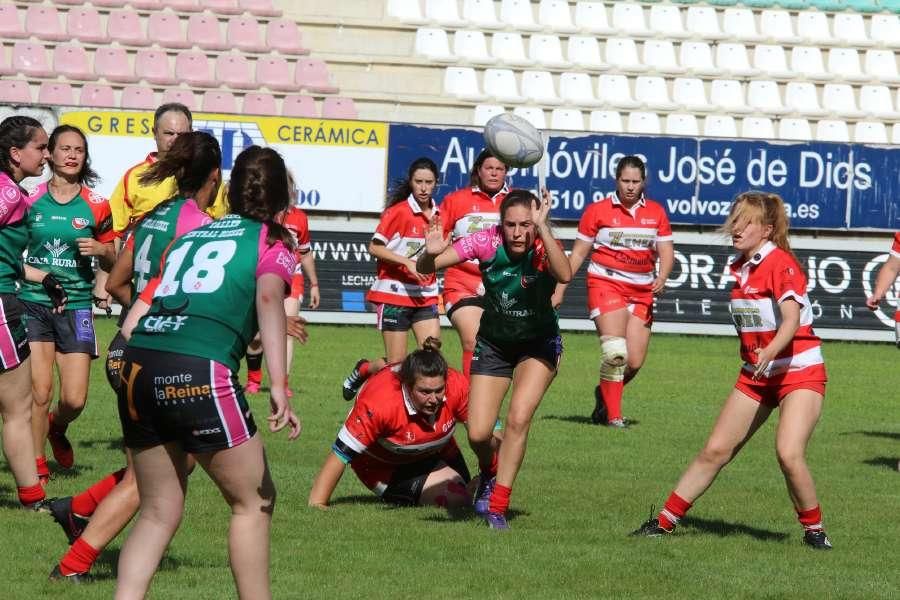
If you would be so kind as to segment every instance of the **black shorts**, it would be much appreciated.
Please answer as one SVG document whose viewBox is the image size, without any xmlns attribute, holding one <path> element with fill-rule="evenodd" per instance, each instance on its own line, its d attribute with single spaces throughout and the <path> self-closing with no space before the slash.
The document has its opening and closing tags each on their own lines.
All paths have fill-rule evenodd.
<svg viewBox="0 0 900 600">
<path fill-rule="evenodd" d="M 397 467 L 388 485 L 381 494 L 382 501 L 404 506 L 414 506 L 418 505 L 426 480 L 431 473 L 444 465 L 448 466 L 459 474 L 467 484 L 471 478 L 468 468 L 462 455 L 457 448 L 457 452 L 449 456 L 434 455 L 416 462 Z"/>
<path fill-rule="evenodd" d="M 31 302 L 22 302 L 25 306 L 27 333 L 29 342 L 53 342 L 58 353 L 85 353 L 96 359 L 99 355 L 99 351 L 94 330 L 92 308 L 65 310 L 61 313 L 54 313 L 52 309 L 43 305 Z"/>
<path fill-rule="evenodd" d="M 121 380 L 120 375 L 123 355 L 128 343 L 119 331 L 112 340 L 108 348 L 105 365 L 105 369 L 107 380 L 113 391 L 118 392 Z"/>
<path fill-rule="evenodd" d="M 11 370 L 16 368 L 30 356 L 30 347 L 28 343 L 25 320 L 25 308 L 22 302 L 13 294 L 0 294 L 0 373 Z"/>
<path fill-rule="evenodd" d="M 471 374 L 511 378 L 515 367 L 524 360 L 534 358 L 543 361 L 554 371 L 558 368 L 563 349 L 562 339 L 560 335 L 553 336 L 512 343 L 495 344 L 480 336 L 476 336 L 476 342 L 471 365 Z"/>
<path fill-rule="evenodd" d="M 452 305 L 446 313 L 447 318 L 452 320 L 452 315 L 456 310 L 465 307 L 472 306 L 484 309 L 484 300 L 483 296 L 471 296 L 463 298 L 452 304 Z"/>
<path fill-rule="evenodd" d="M 391 331 L 406 332 L 410 330 L 413 323 L 431 319 L 438 319 L 438 310 L 436 305 L 417 307 L 412 307 L 388 304 L 386 303 L 375 304 L 377 317 L 377 329 L 384 331 Z"/>
<path fill-rule="evenodd" d="M 205 453 L 234 447 L 250 439 L 256 432 L 256 427 L 236 374 L 220 363 L 205 358 L 131 347 L 127 347 L 122 359 L 120 388 L 118 392 L 119 415 L 126 447 L 134 449 L 143 448 L 176 441 L 184 451 L 191 453 Z"/>
</svg>

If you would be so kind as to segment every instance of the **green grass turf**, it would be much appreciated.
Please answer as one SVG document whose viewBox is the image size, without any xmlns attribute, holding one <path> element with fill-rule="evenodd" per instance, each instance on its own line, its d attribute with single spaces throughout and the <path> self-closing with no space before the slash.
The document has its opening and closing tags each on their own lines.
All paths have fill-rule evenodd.
<svg viewBox="0 0 900 600">
<path fill-rule="evenodd" d="M 629 538 L 626 534 L 647 518 L 651 504 L 660 505 L 704 439 L 738 371 L 736 339 L 655 335 L 643 373 L 626 389 L 625 413 L 639 423 L 629 431 L 607 430 L 588 423 L 599 350 L 595 335 L 566 333 L 562 371 L 542 403 L 533 425 L 527 456 L 512 497 L 512 532 L 497 535 L 469 516 L 455 519 L 434 508 L 396 509 L 380 504 L 348 471 L 335 493 L 333 508 L 326 512 L 305 507 L 310 484 L 349 407 L 339 396 L 340 381 L 360 355 L 380 353 L 380 338 L 373 328 L 312 326 L 309 345 L 297 349 L 291 378 L 304 428 L 301 439 L 289 444 L 284 435 L 263 434 L 279 494 L 272 535 L 272 579 L 275 598 L 697 598 L 889 598 L 900 594 L 898 502 L 900 444 L 898 351 L 887 345 L 825 343 L 830 380 L 824 413 L 811 444 L 809 461 L 817 482 L 826 525 L 836 550 L 819 554 L 804 547 L 774 454 L 774 415 L 698 503 L 674 536 L 661 540 Z M 12 479 L 6 469 L 0 478 L 1 599 L 111 598 L 121 537 L 113 542 L 94 567 L 98 582 L 80 588 L 46 582 L 47 574 L 66 548 L 63 533 L 49 517 L 17 510 Z M 185 519 L 152 585 L 150 598 L 222 599 L 235 597 L 226 555 L 227 508 L 207 476 L 198 470 L 191 478 Z M 53 478 L 48 491 L 55 496 L 73 494 L 123 463 L 115 402 L 102 373 L 102 361 L 95 361 L 88 409 L 69 430 L 76 452 L 76 468 Z M 459 355 L 456 333 L 445 331 L 445 352 L 455 364 Z M 267 397 L 259 394 L 250 398 L 258 423 L 266 417 Z M 104 345 L 113 335 L 113 322 L 101 318 L 97 327 Z M 471 459 L 460 427 L 459 440 Z"/>
</svg>

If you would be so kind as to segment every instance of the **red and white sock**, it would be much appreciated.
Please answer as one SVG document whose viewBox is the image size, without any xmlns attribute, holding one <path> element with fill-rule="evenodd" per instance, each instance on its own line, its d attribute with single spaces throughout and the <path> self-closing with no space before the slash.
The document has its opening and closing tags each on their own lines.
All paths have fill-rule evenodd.
<svg viewBox="0 0 900 600">
<path fill-rule="evenodd" d="M 693 504 L 682 498 L 673 491 L 670 495 L 659 514 L 658 517 L 660 527 L 669 531 L 673 530 L 677 524 L 685 515 Z"/>
<path fill-rule="evenodd" d="M 805 531 L 818 531 L 823 529 L 822 520 L 822 516 L 820 506 L 816 505 L 815 507 L 805 510 L 797 510 L 798 519 Z"/>
<path fill-rule="evenodd" d="M 74 574 L 81 574 L 89 572 L 93 564 L 99 555 L 100 551 L 96 549 L 79 537 L 75 541 L 70 547 L 59 563 L 60 571 L 65 577 Z"/>
<path fill-rule="evenodd" d="M 36 458 L 36 464 L 37 474 L 42 484 L 46 484 L 50 476 L 50 472 L 46 457 L 47 456 L 43 455 Z"/>
<path fill-rule="evenodd" d="M 496 484 L 491 495 L 489 503 L 489 511 L 498 514 L 504 515 L 508 509 L 510 501 L 511 491 L 512 491 L 511 487 Z"/>
<path fill-rule="evenodd" d="M 88 517 L 92 515 L 96 508 L 123 478 L 126 469 L 122 469 L 108 475 L 88 488 L 83 492 L 74 496 L 72 500 L 71 507 L 72 512 L 81 517 Z"/>
</svg>

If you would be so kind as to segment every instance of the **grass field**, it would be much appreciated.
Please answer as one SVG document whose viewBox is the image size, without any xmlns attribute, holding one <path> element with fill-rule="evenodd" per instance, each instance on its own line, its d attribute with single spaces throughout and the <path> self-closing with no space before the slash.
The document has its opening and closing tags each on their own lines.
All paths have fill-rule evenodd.
<svg viewBox="0 0 900 600">
<path fill-rule="evenodd" d="M 888 345 L 825 343 L 830 381 L 824 414 L 812 442 L 809 456 L 834 551 L 816 553 L 800 545 L 800 533 L 774 454 L 774 416 L 700 500 L 674 536 L 661 540 L 628 538 L 627 533 L 647 518 L 651 504 L 660 505 L 693 454 L 699 449 L 737 373 L 737 339 L 656 335 L 643 373 L 626 389 L 625 414 L 638 422 L 627 432 L 595 427 L 589 422 L 598 351 L 594 335 L 566 334 L 562 369 L 535 418 L 526 460 L 513 493 L 511 532 L 497 535 L 469 515 L 452 519 L 438 508 L 394 509 L 381 504 L 348 472 L 337 489 L 331 510 L 319 511 L 305 507 L 310 484 L 348 409 L 338 392 L 341 379 L 359 356 L 380 352 L 380 338 L 373 328 L 312 326 L 309 344 L 296 351 L 291 381 L 304 427 L 301 439 L 289 444 L 284 435 L 264 435 L 279 495 L 272 536 L 272 578 L 275 598 L 369 599 L 508 598 L 888 598 L 900 596 L 899 526 L 896 517 L 900 500 L 900 475 L 895 469 L 900 452 L 899 351 Z M 0 547 L 5 558 L 0 565 L 0 599 L 90 599 L 112 597 L 120 538 L 113 542 L 94 567 L 98 582 L 79 587 L 47 583 L 47 574 L 65 550 L 65 536 L 51 518 L 16 509 L 14 482 L 6 468 L 0 478 Z M 227 508 L 207 476 L 198 470 L 191 478 L 185 520 L 153 582 L 151 599 L 225 599 L 235 595 L 226 555 Z M 123 463 L 115 402 L 102 373 L 102 361 L 95 361 L 88 409 L 69 430 L 76 452 L 76 467 L 51 481 L 50 495 L 71 495 Z M 445 331 L 445 352 L 455 364 L 459 355 L 456 333 Z M 250 398 L 258 423 L 266 415 L 266 396 Z M 105 345 L 113 334 L 113 322 L 101 319 L 97 328 Z"/>
</svg>

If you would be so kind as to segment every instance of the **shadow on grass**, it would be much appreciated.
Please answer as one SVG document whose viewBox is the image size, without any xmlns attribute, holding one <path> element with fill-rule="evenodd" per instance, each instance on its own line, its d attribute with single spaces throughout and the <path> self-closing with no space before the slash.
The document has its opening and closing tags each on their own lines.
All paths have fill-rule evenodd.
<svg viewBox="0 0 900 600">
<path fill-rule="evenodd" d="M 738 523 L 730 523 L 720 519 L 714 520 L 710 520 L 693 517 L 685 517 L 679 525 L 687 528 L 694 529 L 724 537 L 736 535 L 745 535 L 763 541 L 783 541 L 789 538 L 789 534 L 762 529 Z"/>
<path fill-rule="evenodd" d="M 884 457 L 882 456 L 862 461 L 862 462 L 871 466 L 886 468 L 892 471 L 900 469 L 900 460 L 896 457 Z"/>
<path fill-rule="evenodd" d="M 394 506 L 383 503 L 381 499 L 374 495 L 352 495 L 350 496 L 346 496 L 334 498 L 329 501 L 329 505 L 356 504 L 384 504 L 389 507 L 393 507 Z"/>
<path fill-rule="evenodd" d="M 22 504 L 18 501 L 17 490 L 10 486 L 4 484 L 0 484 L 0 508 L 3 508 L 15 510 L 23 510 Z"/>
<path fill-rule="evenodd" d="M 857 431 L 853 432 L 845 432 L 840 435 L 862 435 L 870 437 L 879 437 L 894 440 L 900 440 L 900 432 L 872 431 Z"/>
<path fill-rule="evenodd" d="M 124 451 L 124 445 L 121 436 L 117 436 L 113 438 L 101 438 L 85 440 L 78 440 L 76 443 L 79 448 L 87 448 L 85 449 L 99 448 Z"/>
<path fill-rule="evenodd" d="M 589 425 L 593 427 L 601 428 L 603 427 L 593 423 L 590 416 L 574 415 L 543 415 L 540 419 L 547 420 L 554 420 L 584 425 Z M 636 426 L 640 424 L 640 420 L 630 419 L 625 419 L 630 427 Z"/>
<path fill-rule="evenodd" d="M 483 517 L 474 513 L 471 508 L 466 507 L 447 511 L 436 514 L 433 513 L 421 518 L 422 521 L 437 523 L 455 523 L 465 521 L 483 521 Z M 514 509 L 509 509 L 506 514 L 508 520 L 512 522 L 519 516 L 528 516 L 530 512 Z"/>
<path fill-rule="evenodd" d="M 117 567 L 120 555 L 120 548 L 117 547 L 104 549 L 94 564 L 102 567 L 92 571 L 92 579 L 96 581 L 114 581 L 117 576 Z M 170 571 L 174 571 L 184 567 L 189 568 L 201 565 L 191 560 L 182 560 L 166 554 L 162 559 L 156 572 Z"/>
</svg>

